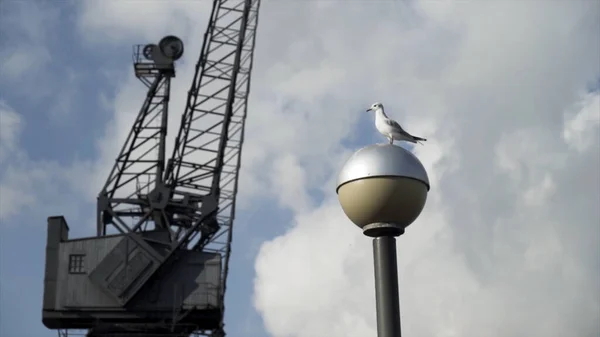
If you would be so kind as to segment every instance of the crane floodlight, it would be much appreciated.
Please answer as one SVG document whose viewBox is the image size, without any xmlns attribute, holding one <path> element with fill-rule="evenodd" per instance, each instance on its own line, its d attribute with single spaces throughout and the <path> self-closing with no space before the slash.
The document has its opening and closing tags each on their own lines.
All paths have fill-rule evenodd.
<svg viewBox="0 0 600 337">
<path fill-rule="evenodd" d="M 182 40 L 175 36 L 171 35 L 163 38 L 159 43 L 159 47 L 162 54 L 168 58 L 174 61 L 179 59 L 183 55 L 184 49 L 184 45 Z"/>
</svg>

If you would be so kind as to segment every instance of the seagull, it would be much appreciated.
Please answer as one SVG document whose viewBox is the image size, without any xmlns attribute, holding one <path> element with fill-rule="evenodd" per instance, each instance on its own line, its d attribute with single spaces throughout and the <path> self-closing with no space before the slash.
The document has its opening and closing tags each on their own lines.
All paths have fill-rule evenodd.
<svg viewBox="0 0 600 337">
<path fill-rule="evenodd" d="M 393 144 L 393 140 L 405 141 L 413 143 L 417 143 L 422 144 L 421 141 L 426 141 L 427 139 L 419 137 L 414 136 L 405 131 L 397 122 L 393 120 L 388 118 L 384 111 L 384 106 L 380 103 L 374 103 L 366 112 L 375 111 L 375 125 L 377 130 L 382 134 L 389 140 L 389 144 Z"/>
</svg>

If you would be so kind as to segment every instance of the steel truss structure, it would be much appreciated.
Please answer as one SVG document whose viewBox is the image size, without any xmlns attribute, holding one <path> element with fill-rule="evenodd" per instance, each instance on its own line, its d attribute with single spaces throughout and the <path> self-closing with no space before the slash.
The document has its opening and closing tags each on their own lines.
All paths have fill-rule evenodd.
<svg viewBox="0 0 600 337">
<path fill-rule="evenodd" d="M 249 92 L 260 0 L 214 0 L 204 39 L 178 132 L 175 138 L 171 157 L 167 161 L 167 127 L 171 80 L 175 75 L 173 61 L 157 62 L 152 54 L 159 50 L 168 53 L 169 45 L 134 46 L 134 68 L 136 75 L 148 88 L 146 98 L 105 184 L 98 197 L 97 208 L 97 237 L 104 237 L 114 232 L 127 235 L 152 263 L 152 270 L 136 281 L 134 289 L 120 295 L 119 299 L 123 305 L 129 303 L 149 279 L 159 277 L 164 267 L 182 251 L 197 251 L 219 253 L 221 257 L 220 297 L 221 323 L 219 328 L 208 331 L 200 331 L 195 327 L 173 328 L 189 314 L 184 310 L 175 307 L 172 321 L 164 323 L 163 328 L 146 326 L 138 331 L 133 324 L 114 326 L 103 333 L 98 329 L 90 329 L 86 336 L 161 336 L 224 336 L 223 310 L 232 239 L 232 227 L 235 215 L 235 206 Z M 163 232 L 161 237 L 149 239 L 143 237 L 143 232 Z M 59 336 L 77 336 L 75 331 L 60 331 Z"/>
</svg>

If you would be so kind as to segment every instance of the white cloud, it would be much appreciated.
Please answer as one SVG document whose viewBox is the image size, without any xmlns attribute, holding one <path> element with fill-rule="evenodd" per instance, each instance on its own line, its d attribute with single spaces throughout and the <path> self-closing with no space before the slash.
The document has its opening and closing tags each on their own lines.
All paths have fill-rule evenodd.
<svg viewBox="0 0 600 337">
<path fill-rule="evenodd" d="M 599 142 L 597 129 L 600 122 L 600 94 L 597 92 L 585 95 L 579 104 L 570 112 L 565 117 L 566 121 L 563 133 L 563 137 L 567 143 L 578 151 L 583 152 L 591 146 Z"/>
<path fill-rule="evenodd" d="M 4 79 L 19 82 L 31 79 L 32 74 L 37 76 L 44 71 L 43 67 L 52 61 L 48 47 L 48 32 L 53 30 L 57 21 L 59 12 L 56 8 L 49 7 L 39 2 L 33 1 L 20 1 L 3 4 L 0 13 L 0 30 L 7 33 L 4 39 L 3 47 L 0 53 L 0 74 Z"/>
<path fill-rule="evenodd" d="M 22 117 L 3 101 L 0 101 L 0 212 L 0 220 L 4 220 L 13 215 L 19 214 L 22 209 L 29 205 L 34 205 L 36 200 L 35 193 L 35 185 L 36 181 L 45 176 L 44 170 L 40 168 L 32 172 L 24 172 L 15 167 L 15 163 L 19 162 L 23 160 L 23 154 L 19 146 L 19 140 L 24 123 Z"/>
<path fill-rule="evenodd" d="M 1 68 L 0 73 L 4 77 L 14 80 L 26 73 L 38 71 L 51 60 L 50 54 L 45 47 L 37 46 L 21 46 L 14 49 L 9 52 L 5 52 L 0 55 L 1 60 Z"/>
<path fill-rule="evenodd" d="M 18 138 L 23 127 L 23 121 L 20 115 L 18 114 L 10 107 L 4 101 L 0 101 L 0 162 L 3 162 L 8 155 L 15 151 L 17 146 Z"/>
<path fill-rule="evenodd" d="M 406 29 L 399 24 L 387 23 L 384 35 L 376 39 L 390 41 L 364 54 L 356 48 L 341 48 L 339 54 L 351 54 L 364 61 L 347 70 L 357 81 L 376 86 L 383 97 L 396 90 L 403 98 L 381 98 L 397 112 L 403 105 L 416 129 L 426 129 L 433 141 L 416 151 L 434 178 L 429 202 L 422 216 L 399 241 L 402 311 L 405 334 L 413 336 L 518 336 L 525 332 L 531 336 L 595 335 L 599 330 L 598 247 L 598 213 L 593 203 L 599 199 L 597 178 L 587 176 L 589 188 L 576 191 L 590 202 L 585 204 L 572 200 L 572 171 L 585 168 L 598 171 L 598 142 L 593 139 L 582 154 L 572 153 L 562 139 L 562 115 L 578 102 L 577 91 L 599 75 L 597 31 L 588 27 L 598 20 L 597 4 L 575 3 L 572 8 L 563 2 L 538 8 L 535 3 L 459 3 L 442 9 L 423 4 L 423 17 L 434 16 L 415 25 L 422 29 Z M 291 231 L 264 244 L 256 263 L 256 304 L 273 336 L 362 336 L 374 333 L 372 260 L 369 241 L 346 221 L 331 195 L 328 203 L 308 213 L 298 213 Z M 327 22 L 326 34 L 344 36 L 347 25 L 342 24 L 352 12 L 348 4 Z M 578 131 L 597 136 L 598 125 L 590 122 L 579 128 L 567 120 L 567 128 L 575 129 L 572 138 L 585 137 Z M 372 73 L 383 73 L 383 80 L 360 73 L 366 64 Z M 377 36 L 377 28 L 363 27 L 361 34 Z M 368 62 L 373 53 L 379 55 L 381 63 Z M 322 63 L 338 58 L 322 54 Z M 585 242 L 586 249 L 575 249 L 576 242 Z M 312 18 L 324 15 L 321 9 L 315 9 Z M 433 55 L 445 55 L 442 66 Z M 366 94 L 351 90 L 347 96 Z M 318 33 L 320 26 L 306 36 Z M 570 228 L 579 235 L 568 234 Z M 584 241 L 583 232 L 591 236 Z"/>
<path fill-rule="evenodd" d="M 310 209 L 311 204 L 310 197 L 305 189 L 306 183 L 306 173 L 302 168 L 296 157 L 290 154 L 277 158 L 273 164 L 272 173 L 273 186 L 274 190 L 270 192 L 278 196 L 284 207 L 291 209 L 298 212 L 302 212 Z"/>
<path fill-rule="evenodd" d="M 264 243 L 256 261 L 255 302 L 269 332 L 278 337 L 362 336 L 375 334 L 371 243 L 344 218 L 333 194 L 335 172 L 350 150 L 342 144 L 347 140 L 357 141 L 374 132 L 363 109 L 377 99 L 410 130 L 430 138 L 426 145 L 415 150 L 429 171 L 433 187 L 421 218 L 399 240 L 399 251 L 403 324 L 406 335 L 419 336 L 595 336 L 600 329 L 599 275 L 598 188 L 598 144 L 593 99 L 578 108 L 580 90 L 600 75 L 599 3 L 591 1 L 517 2 L 446 2 L 444 6 L 433 6 L 430 1 L 372 3 L 266 2 L 262 6 L 244 154 L 240 197 L 251 207 L 251 196 L 274 196 L 294 213 L 293 226 L 286 234 Z M 186 54 L 174 82 L 169 133 L 174 136 L 206 22 L 196 3 L 180 1 L 168 8 L 160 1 L 145 4 L 132 22 L 130 3 L 97 0 L 82 5 L 81 32 L 96 44 L 122 34 L 125 39 L 156 39 L 173 31 L 186 39 Z M 99 144 L 101 154 L 90 190 L 95 195 L 140 106 L 144 88 L 131 77 L 117 86 L 113 118 Z M 320 205 L 309 198 L 315 189 L 328 192 Z M 359 126 L 361 138 L 354 134 L 359 121 L 367 123 Z"/>
<path fill-rule="evenodd" d="M 180 1 L 158 0 L 148 3 L 141 3 L 134 1 L 106 0 L 108 1 L 84 0 L 79 4 L 78 26 L 83 38 L 88 42 L 101 43 L 116 43 L 138 39 L 135 43 L 147 43 L 143 40 L 153 41 L 165 35 L 198 33 L 199 31 L 194 29 L 198 23 L 195 22 L 199 15 L 204 16 L 210 11 L 211 2 L 201 1 Z M 176 17 L 184 20 L 172 20 Z"/>
<path fill-rule="evenodd" d="M 22 147 L 21 141 L 25 123 L 23 116 L 17 112 L 5 102 L 0 99 L 0 221 L 9 223 L 12 217 L 26 212 L 38 216 L 42 214 L 46 215 L 53 214 L 73 214 L 79 206 L 71 203 L 70 194 L 73 190 L 77 190 L 85 174 L 78 163 L 72 163 L 68 165 L 62 165 L 54 161 L 47 161 L 31 159 L 27 150 Z M 62 198 L 55 198 L 58 194 Z"/>
<path fill-rule="evenodd" d="M 36 195 L 36 190 L 37 186 L 40 181 L 47 181 L 49 173 L 44 166 L 33 167 L 29 166 L 25 170 L 22 164 L 27 161 L 25 153 L 21 150 L 19 142 L 24 122 L 21 116 L 3 101 L 0 101 L 0 211 L 0 220 L 4 220 L 13 215 L 19 214 L 24 209 L 28 207 L 34 207 L 38 199 Z"/>
</svg>

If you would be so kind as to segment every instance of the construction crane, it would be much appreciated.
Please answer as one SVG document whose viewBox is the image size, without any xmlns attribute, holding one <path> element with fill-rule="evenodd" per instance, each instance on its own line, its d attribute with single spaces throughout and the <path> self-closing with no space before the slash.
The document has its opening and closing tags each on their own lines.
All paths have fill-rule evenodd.
<svg viewBox="0 0 600 337">
<path fill-rule="evenodd" d="M 61 216 L 49 217 L 42 317 L 45 327 L 59 331 L 59 336 L 73 335 L 76 330 L 89 337 L 176 336 L 225 336 L 224 304 L 240 165 L 260 0 L 214 0 L 211 14 L 178 132 L 175 138 L 171 157 L 167 160 L 167 128 L 171 80 L 175 77 L 175 63 L 183 56 L 184 44 L 177 36 L 168 36 L 153 44 L 134 46 L 133 60 L 135 75 L 148 88 L 146 97 L 97 201 L 97 236 L 69 240 L 66 220 Z"/>
</svg>

